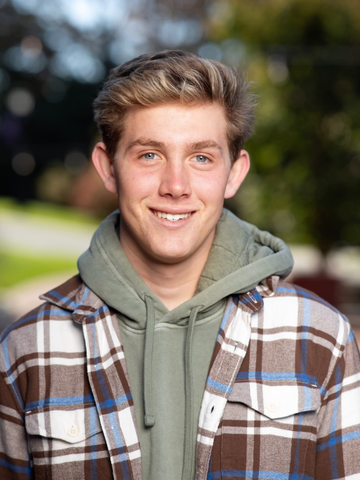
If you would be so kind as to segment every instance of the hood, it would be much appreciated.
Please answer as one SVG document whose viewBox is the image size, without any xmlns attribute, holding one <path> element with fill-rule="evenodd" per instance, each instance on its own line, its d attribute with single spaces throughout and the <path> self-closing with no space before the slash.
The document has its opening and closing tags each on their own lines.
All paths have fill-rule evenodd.
<svg viewBox="0 0 360 480">
<path fill-rule="evenodd" d="M 218 223 L 214 240 L 207 263 L 200 278 L 195 296 L 170 312 L 155 294 L 150 290 L 129 262 L 120 244 L 117 231 L 120 216 L 119 211 L 114 212 L 103 221 L 93 236 L 90 247 L 79 259 L 78 266 L 80 274 L 85 283 L 107 304 L 122 313 L 130 327 L 144 329 L 146 322 L 146 298 L 151 298 L 154 308 L 155 321 L 183 324 L 187 322 L 192 310 L 196 307 L 202 306 L 196 318 L 201 318 L 215 308 L 219 301 L 232 294 L 243 293 L 252 289 L 265 279 L 273 275 L 285 277 L 291 272 L 293 261 L 290 250 L 283 241 L 239 219 L 230 212 L 224 209 Z"/>
</svg>

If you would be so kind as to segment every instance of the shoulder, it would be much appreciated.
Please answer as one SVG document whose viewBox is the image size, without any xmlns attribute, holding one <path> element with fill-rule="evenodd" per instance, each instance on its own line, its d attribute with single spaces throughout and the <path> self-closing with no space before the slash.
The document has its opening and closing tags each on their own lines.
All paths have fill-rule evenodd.
<svg viewBox="0 0 360 480">
<path fill-rule="evenodd" d="M 41 297 L 46 301 L 43 304 L 30 311 L 9 326 L 2 334 L 0 340 L 0 357 L 8 363 L 13 363 L 19 358 L 29 358 L 41 351 L 45 354 L 46 351 L 50 351 L 54 342 L 58 338 L 64 338 L 66 334 L 78 329 L 72 318 L 73 311 L 78 303 L 76 301 L 79 295 L 84 288 L 84 284 L 78 276 L 72 278 L 63 284 L 51 290 L 46 294 Z"/>
<path fill-rule="evenodd" d="M 347 343 L 348 339 L 351 334 L 351 327 L 347 318 L 333 306 L 314 293 L 308 290 L 280 279 L 275 294 L 264 299 L 264 303 L 263 316 L 265 324 L 269 327 L 295 328 L 308 336 L 332 337 L 337 342 L 343 345 Z"/>
<path fill-rule="evenodd" d="M 325 394 L 331 376 L 339 365 L 343 365 L 345 360 L 349 363 L 349 355 L 350 351 L 353 358 L 350 363 L 358 364 L 358 351 L 351 327 L 347 319 L 336 309 L 314 293 L 296 285 L 283 281 L 279 281 L 275 290 L 263 297 L 263 308 L 253 317 L 251 325 L 251 340 L 249 352 L 248 364 L 250 369 L 258 370 L 260 364 L 263 371 L 257 375 L 264 375 L 264 370 L 268 378 L 282 380 L 291 379 L 317 385 Z"/>
</svg>

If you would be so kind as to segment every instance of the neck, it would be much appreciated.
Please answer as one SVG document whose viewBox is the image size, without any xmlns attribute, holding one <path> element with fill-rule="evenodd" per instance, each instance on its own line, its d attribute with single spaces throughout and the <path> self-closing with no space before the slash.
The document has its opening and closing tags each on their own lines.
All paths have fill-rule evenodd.
<svg viewBox="0 0 360 480">
<path fill-rule="evenodd" d="M 147 285 L 164 304 L 170 311 L 185 302 L 194 296 L 203 267 L 199 271 L 193 264 L 184 269 L 185 265 L 167 265 L 162 268 L 162 266 L 157 265 L 155 269 L 149 266 L 141 271 L 137 271 Z M 193 274 L 189 276 L 189 271 Z"/>
<path fill-rule="evenodd" d="M 145 262 L 137 252 L 130 248 L 126 243 L 121 242 L 124 251 L 132 265 L 149 288 L 162 302 L 170 311 L 190 299 L 194 296 L 201 274 L 205 266 L 211 246 L 211 243 L 208 248 L 199 255 L 194 255 L 191 257 L 174 264 L 163 263 L 147 258 Z"/>
</svg>

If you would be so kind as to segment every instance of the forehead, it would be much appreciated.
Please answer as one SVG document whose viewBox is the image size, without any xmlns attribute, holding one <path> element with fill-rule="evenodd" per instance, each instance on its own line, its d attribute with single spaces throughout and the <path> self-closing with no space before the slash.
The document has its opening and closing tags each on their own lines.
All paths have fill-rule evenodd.
<svg viewBox="0 0 360 480">
<path fill-rule="evenodd" d="M 215 143 L 219 144 L 223 148 L 227 148 L 226 122 L 225 111 L 223 107 L 217 103 L 209 104 L 210 103 L 202 104 L 186 105 L 179 102 L 173 102 L 147 107 L 137 107 L 129 109 L 126 115 L 123 133 L 119 142 L 123 148 L 128 148 L 129 144 L 145 138 L 150 141 L 163 143 L 165 145 L 178 145 L 188 143 L 194 144 L 202 142 Z"/>
</svg>

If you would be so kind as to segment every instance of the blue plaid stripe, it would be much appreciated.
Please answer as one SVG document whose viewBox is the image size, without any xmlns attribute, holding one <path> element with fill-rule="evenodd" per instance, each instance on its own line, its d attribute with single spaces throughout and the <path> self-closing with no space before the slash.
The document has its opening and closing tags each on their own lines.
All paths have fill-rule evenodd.
<svg viewBox="0 0 360 480">
<path fill-rule="evenodd" d="M 77 309 L 79 305 L 79 303 L 74 301 L 74 300 L 60 294 L 55 290 L 51 290 L 48 294 L 59 300 L 66 306 L 73 310 Z"/>
<path fill-rule="evenodd" d="M 327 442 L 321 443 L 317 446 L 317 451 L 323 451 L 327 449 L 331 448 L 337 445 L 346 443 L 347 442 L 360 439 L 360 429 L 346 434 L 335 436 L 334 436 L 329 440 Z"/>
<path fill-rule="evenodd" d="M 224 313 L 223 319 L 222 319 L 219 331 L 217 338 L 217 342 L 219 342 L 220 338 L 224 333 L 224 331 L 227 325 L 228 325 L 229 319 L 230 314 L 232 314 L 236 305 L 238 301 L 239 296 L 235 296 L 231 298 L 229 303 Z"/>
<path fill-rule="evenodd" d="M 71 406 L 80 405 L 82 406 L 87 403 L 94 403 L 94 397 L 90 393 L 90 395 L 71 397 L 55 397 L 42 399 L 38 401 L 30 402 L 26 404 L 24 410 L 27 411 L 31 411 L 31 410 L 43 408 L 51 406 Z"/>
<path fill-rule="evenodd" d="M 0 466 L 4 467 L 8 469 L 13 472 L 24 474 L 30 479 L 31 477 L 32 479 L 32 471 L 30 465 L 30 461 L 28 465 L 29 466 L 24 467 L 16 465 L 13 464 L 3 459 L 0 459 Z"/>
<path fill-rule="evenodd" d="M 231 386 L 230 385 L 226 385 L 219 382 L 213 380 L 209 377 L 207 380 L 207 385 L 214 389 L 218 390 L 219 392 L 223 392 L 227 393 L 228 391 L 230 394 L 231 390 Z"/>
<path fill-rule="evenodd" d="M 281 472 L 275 471 L 264 471 L 236 470 L 220 470 L 222 471 L 208 473 L 207 480 L 214 480 L 224 478 L 239 478 L 246 479 L 250 478 L 255 479 L 282 480 L 314 480 L 314 478 L 307 475 L 289 474 Z"/>
</svg>

